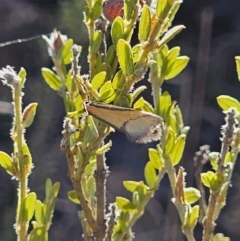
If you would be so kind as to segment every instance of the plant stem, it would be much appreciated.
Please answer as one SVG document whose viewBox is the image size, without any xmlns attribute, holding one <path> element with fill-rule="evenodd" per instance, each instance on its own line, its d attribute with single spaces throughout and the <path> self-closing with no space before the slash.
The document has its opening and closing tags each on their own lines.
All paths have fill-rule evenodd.
<svg viewBox="0 0 240 241">
<path fill-rule="evenodd" d="M 16 136 L 17 151 L 15 148 L 14 153 L 16 154 L 19 164 L 20 175 L 19 176 L 18 205 L 17 212 L 16 231 L 18 235 L 18 240 L 21 241 L 26 241 L 27 239 L 27 232 L 28 226 L 26 222 L 27 221 L 22 220 L 21 214 L 24 207 L 23 208 L 23 203 L 27 195 L 27 175 L 25 167 L 24 159 L 22 151 L 23 141 L 23 136 L 22 115 L 22 95 L 21 88 L 19 84 L 18 84 L 14 87 L 13 92 L 13 96 L 15 111 L 15 123 L 17 138 Z"/>
<path fill-rule="evenodd" d="M 105 202 L 106 190 L 106 168 L 104 154 L 99 154 L 101 155 L 97 155 L 97 157 L 96 170 L 94 174 L 96 184 L 96 188 L 97 208 L 97 220 L 99 231 L 98 235 L 97 240 L 102 241 L 105 235 L 106 226 L 105 221 L 105 206 L 106 200 Z"/>
</svg>

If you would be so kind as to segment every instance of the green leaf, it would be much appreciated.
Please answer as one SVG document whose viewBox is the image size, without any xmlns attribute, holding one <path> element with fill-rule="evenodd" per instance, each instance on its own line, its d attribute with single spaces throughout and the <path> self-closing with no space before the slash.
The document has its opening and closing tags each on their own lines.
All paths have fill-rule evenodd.
<svg viewBox="0 0 240 241">
<path fill-rule="evenodd" d="M 96 159 L 92 160 L 87 164 L 87 165 L 84 170 L 84 174 L 88 176 L 93 175 L 96 169 Z"/>
<path fill-rule="evenodd" d="M 119 209 L 123 211 L 126 211 L 131 212 L 135 210 L 136 208 L 136 206 L 131 202 L 127 199 L 122 197 L 116 197 L 116 204 Z"/>
<path fill-rule="evenodd" d="M 120 39 L 124 39 L 124 26 L 123 19 L 120 17 L 116 17 L 113 22 L 111 30 L 112 41 L 114 46 L 116 47 L 119 40 Z"/>
<path fill-rule="evenodd" d="M 153 107 L 150 103 L 145 100 L 144 99 L 144 103 L 143 110 L 147 112 L 154 113 L 155 113 Z"/>
<path fill-rule="evenodd" d="M 30 104 L 26 107 L 25 107 L 22 118 L 23 127 L 26 128 L 28 128 L 32 123 L 34 119 L 36 112 L 36 110 L 38 103 L 32 103 Z"/>
<path fill-rule="evenodd" d="M 18 71 L 18 76 L 19 76 L 21 80 L 20 79 L 20 84 L 21 90 L 23 88 L 26 80 L 26 75 L 27 75 L 26 71 L 22 66 L 19 72 Z"/>
<path fill-rule="evenodd" d="M 156 149 L 150 148 L 148 150 L 148 154 L 150 161 L 151 162 L 153 167 L 158 170 L 161 170 L 163 166 L 163 161 L 160 157 L 159 153 Z"/>
<path fill-rule="evenodd" d="M 189 215 L 187 225 L 191 230 L 193 230 L 197 223 L 199 216 L 199 205 L 195 205 L 192 209 L 190 214 Z"/>
<path fill-rule="evenodd" d="M 100 99 L 105 101 L 105 103 L 108 98 L 113 96 L 114 92 L 113 88 L 112 87 L 111 81 L 108 81 L 104 83 L 102 87 L 101 87 L 99 92 L 100 94 Z"/>
<path fill-rule="evenodd" d="M 112 65 L 114 59 L 116 55 L 115 48 L 112 44 L 108 49 L 106 54 L 106 58 L 105 60 L 107 64 Z"/>
<path fill-rule="evenodd" d="M 167 0 L 158 0 L 157 3 L 156 10 L 156 14 L 159 19 L 164 19 L 166 15 L 166 10 L 168 2 Z"/>
<path fill-rule="evenodd" d="M 46 199 L 50 199 L 51 192 L 52 188 L 52 182 L 50 178 L 48 178 L 46 179 L 45 188 L 45 193 Z"/>
<path fill-rule="evenodd" d="M 135 192 L 135 191 L 139 184 L 139 182 L 133 181 L 124 181 L 123 184 L 126 189 L 132 193 Z"/>
<path fill-rule="evenodd" d="M 213 177 L 215 175 L 214 172 L 210 171 L 206 172 L 208 173 L 201 173 L 201 180 L 203 184 L 207 187 L 210 187 L 210 184 Z"/>
<path fill-rule="evenodd" d="M 163 154 L 164 152 L 164 156 L 168 156 L 172 149 L 175 141 L 175 134 L 173 130 L 171 129 L 168 130 L 168 131 L 166 143 L 165 144 Z"/>
<path fill-rule="evenodd" d="M 43 205 L 41 201 L 40 200 L 36 200 L 35 213 L 35 217 L 38 224 L 39 225 L 43 225 L 45 222 L 45 216 L 43 210 Z"/>
<path fill-rule="evenodd" d="M 119 63 L 123 73 L 125 74 L 123 75 L 129 76 L 133 74 L 134 70 L 133 57 L 130 45 L 128 42 L 122 39 L 120 39 L 117 44 L 117 51 Z"/>
<path fill-rule="evenodd" d="M 111 139 L 110 141 L 102 146 L 98 149 L 97 148 L 96 155 L 100 155 L 107 152 L 111 147 L 112 145 Z"/>
<path fill-rule="evenodd" d="M 71 49 L 73 45 L 73 39 L 70 39 L 66 40 L 63 44 L 61 51 L 61 56 L 63 60 L 63 63 L 66 65 L 70 64 L 72 57 L 72 53 Z"/>
<path fill-rule="evenodd" d="M 104 72 L 101 72 L 95 75 L 92 81 L 92 87 L 95 89 L 99 89 L 102 85 L 106 79 L 106 72 L 102 71 Z"/>
<path fill-rule="evenodd" d="M 96 54 L 98 52 L 103 40 L 103 35 L 101 31 L 96 31 L 94 34 L 91 47 L 91 54 Z"/>
<path fill-rule="evenodd" d="M 200 191 L 195 188 L 191 187 L 187 188 L 184 188 L 184 193 L 185 201 L 190 204 L 192 204 L 198 201 L 201 196 L 201 195 Z"/>
<path fill-rule="evenodd" d="M 221 95 L 217 97 L 217 101 L 219 106 L 225 111 L 229 109 L 229 108 L 233 108 L 235 107 L 239 112 L 240 110 L 240 104 L 238 100 L 230 96 L 226 95 Z"/>
<path fill-rule="evenodd" d="M 147 185 L 151 188 L 155 188 L 157 183 L 157 176 L 156 171 L 152 163 L 153 162 L 148 161 L 146 165 L 144 170 L 144 174 Z"/>
<path fill-rule="evenodd" d="M 228 237 L 223 237 L 225 236 L 221 233 L 218 233 L 213 237 L 213 241 L 230 241 L 230 238 Z"/>
<path fill-rule="evenodd" d="M 134 109 L 138 109 L 141 110 L 143 108 L 144 104 L 144 98 L 142 97 L 139 99 L 138 99 L 137 103 L 136 101 L 133 107 Z"/>
<path fill-rule="evenodd" d="M 240 56 L 236 56 L 235 59 L 236 63 L 236 67 L 239 81 L 240 79 Z"/>
<path fill-rule="evenodd" d="M 169 155 L 173 166 L 177 165 L 181 159 L 183 154 L 184 149 L 186 140 L 186 136 L 185 134 L 181 134 L 176 140 L 171 151 Z"/>
<path fill-rule="evenodd" d="M 40 227 L 34 228 L 31 232 L 30 236 L 29 241 L 48 241 L 48 235 L 45 225 L 44 227 Z"/>
<path fill-rule="evenodd" d="M 41 69 L 42 75 L 43 77 L 46 82 L 49 86 L 51 88 L 54 90 L 58 90 L 60 89 L 62 85 L 60 80 L 58 76 L 52 71 L 47 68 L 43 68 Z"/>
<path fill-rule="evenodd" d="M 96 20 L 101 16 L 102 12 L 102 0 L 96 0 L 92 8 L 91 15 L 90 15 L 92 20 L 94 21 Z"/>
<path fill-rule="evenodd" d="M 212 152 L 208 154 L 210 161 L 211 164 L 214 170 L 217 170 L 218 166 L 219 156 L 220 158 L 220 153 L 218 152 Z"/>
<path fill-rule="evenodd" d="M 133 102 L 146 88 L 146 86 L 140 86 L 134 90 L 131 95 L 132 99 Z"/>
<path fill-rule="evenodd" d="M 227 165 L 232 163 L 233 164 L 235 160 L 236 154 L 234 151 L 229 151 L 226 155 L 224 162 L 224 165 Z"/>
<path fill-rule="evenodd" d="M 10 175 L 14 175 L 14 168 L 15 170 L 14 165 L 12 159 L 7 153 L 0 151 L 0 164 Z"/>
<path fill-rule="evenodd" d="M 30 173 L 31 172 L 32 164 L 32 157 L 30 151 L 26 142 L 23 142 L 22 151 L 23 156 L 25 165 L 25 169 L 26 173 Z"/>
<path fill-rule="evenodd" d="M 167 32 L 162 38 L 159 43 L 159 46 L 161 46 L 168 43 L 171 40 L 184 29 L 185 29 L 185 26 L 183 25 L 180 25 L 176 26 L 167 31 Z"/>
<path fill-rule="evenodd" d="M 139 60 L 141 53 L 142 49 L 141 44 L 139 44 L 135 45 L 132 49 L 133 57 L 133 62 L 135 63 Z"/>
<path fill-rule="evenodd" d="M 189 58 L 186 56 L 180 56 L 182 57 L 178 57 L 170 68 L 168 70 L 168 66 L 167 65 L 167 70 L 165 71 L 167 71 L 165 75 L 165 80 L 168 80 L 173 78 L 179 74 L 187 65 L 189 61 Z"/>
<path fill-rule="evenodd" d="M 105 81 L 110 80 L 112 75 L 112 70 L 110 65 L 106 63 L 105 63 L 101 64 L 101 65 L 97 67 L 96 73 L 105 72 L 106 72 L 106 77 Z"/>
<path fill-rule="evenodd" d="M 136 2 L 135 0 L 125 0 L 124 3 L 124 17 L 126 20 L 130 20 L 132 16 L 132 13 L 134 9 L 134 4 L 135 6 Z"/>
<path fill-rule="evenodd" d="M 27 196 L 24 200 L 22 204 L 21 211 L 21 220 L 27 222 L 29 222 L 32 218 L 34 213 L 36 200 L 36 193 L 32 192 L 27 195 Z"/>
<path fill-rule="evenodd" d="M 93 175 L 89 177 L 87 181 L 87 185 L 88 197 L 93 198 L 95 194 L 96 190 L 96 185 L 95 178 L 93 176 Z"/>
<path fill-rule="evenodd" d="M 161 116 L 165 121 L 167 116 L 167 115 L 169 107 L 170 107 L 171 103 L 171 98 L 170 94 L 166 91 L 160 96 L 159 100 L 159 104 L 157 108 L 157 114 Z"/>
<path fill-rule="evenodd" d="M 146 5 L 144 5 L 141 16 L 140 20 L 139 29 L 139 34 L 138 32 L 140 42 L 145 41 L 148 39 L 151 26 L 151 15 L 149 7 Z"/>
<path fill-rule="evenodd" d="M 121 90 L 126 81 L 125 77 L 120 69 L 115 75 L 113 79 L 112 86 L 115 90 Z"/>
<path fill-rule="evenodd" d="M 77 204 L 80 204 L 80 202 L 78 198 L 77 199 L 77 194 L 75 190 L 72 190 L 67 193 L 68 194 L 68 198 L 73 202 Z"/>
<path fill-rule="evenodd" d="M 221 188 L 222 187 L 225 180 L 224 174 L 222 173 L 215 173 L 210 182 L 210 189 L 213 191 L 218 192 Z"/>
</svg>

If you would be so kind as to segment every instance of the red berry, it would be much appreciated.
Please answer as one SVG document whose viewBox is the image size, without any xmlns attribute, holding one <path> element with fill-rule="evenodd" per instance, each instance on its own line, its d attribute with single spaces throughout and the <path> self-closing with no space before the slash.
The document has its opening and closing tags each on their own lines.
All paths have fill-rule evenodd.
<svg viewBox="0 0 240 241">
<path fill-rule="evenodd" d="M 123 8 L 124 3 L 123 0 L 106 0 L 103 4 L 103 13 L 106 19 L 110 21 L 112 23 L 117 16 L 123 17 L 124 13 Z"/>
</svg>

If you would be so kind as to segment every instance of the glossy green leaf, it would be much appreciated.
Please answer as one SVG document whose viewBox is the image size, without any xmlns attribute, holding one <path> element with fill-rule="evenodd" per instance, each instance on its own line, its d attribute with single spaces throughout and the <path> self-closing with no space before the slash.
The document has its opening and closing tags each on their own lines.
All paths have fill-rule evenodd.
<svg viewBox="0 0 240 241">
<path fill-rule="evenodd" d="M 140 182 L 132 181 L 124 181 L 123 184 L 126 189 L 130 192 L 132 193 L 136 191 L 136 190 L 141 184 Z M 148 188 L 145 184 L 145 188 L 148 189 Z"/>
<path fill-rule="evenodd" d="M 106 55 L 106 59 L 105 60 L 107 64 L 112 65 L 114 59 L 116 55 L 115 47 L 112 45 L 108 48 Z"/>
<path fill-rule="evenodd" d="M 167 139 L 165 144 L 163 154 L 164 152 L 164 156 L 168 156 L 172 149 L 174 145 L 175 139 L 175 134 L 173 130 L 171 129 L 169 129 L 167 135 Z"/>
<path fill-rule="evenodd" d="M 134 0 L 125 0 L 124 3 L 124 17 L 126 20 L 130 20 L 132 15 L 133 9 L 134 11 L 134 6 L 136 3 L 136 1 Z"/>
<path fill-rule="evenodd" d="M 11 175 L 15 174 L 14 173 L 14 165 L 12 159 L 7 153 L 0 151 L 0 165 Z"/>
<path fill-rule="evenodd" d="M 23 88 L 26 80 L 26 74 L 27 76 L 26 70 L 22 67 L 21 66 L 19 73 L 18 71 L 18 75 L 20 78 L 20 87 Z"/>
<path fill-rule="evenodd" d="M 240 104 L 238 100 L 230 96 L 226 95 L 221 95 L 217 97 L 217 101 L 219 106 L 225 111 L 229 109 L 229 108 L 233 108 L 235 107 L 239 112 L 240 110 Z"/>
<path fill-rule="evenodd" d="M 98 52 L 103 40 L 103 35 L 101 31 L 96 31 L 94 34 L 91 47 L 91 54 L 96 54 Z"/>
<path fill-rule="evenodd" d="M 141 41 L 147 41 L 147 39 L 148 39 L 151 26 L 151 15 L 149 7 L 146 5 L 144 5 L 140 19 L 139 30 L 138 34 L 140 42 Z"/>
<path fill-rule="evenodd" d="M 145 100 L 144 99 L 144 103 L 143 110 L 147 112 L 154 113 L 155 113 L 153 108 L 151 104 Z"/>
<path fill-rule="evenodd" d="M 21 220 L 27 222 L 29 222 L 32 218 L 34 213 L 36 200 L 36 193 L 32 192 L 27 195 L 28 196 L 24 199 L 21 209 Z"/>
<path fill-rule="evenodd" d="M 157 181 L 157 177 L 156 170 L 153 165 L 152 162 L 148 161 L 144 169 L 144 175 L 147 185 L 151 188 L 152 188 L 156 187 Z"/>
<path fill-rule="evenodd" d="M 35 215 L 34 215 L 36 220 L 38 224 L 39 225 L 43 225 L 45 222 L 45 216 L 43 210 L 43 205 L 41 201 L 40 200 L 36 200 L 35 207 Z"/>
<path fill-rule="evenodd" d="M 124 75 L 123 74 L 121 70 L 119 70 L 115 75 L 113 79 L 112 86 L 113 88 L 117 90 L 121 90 L 123 86 L 124 85 L 126 80 Z"/>
<path fill-rule="evenodd" d="M 112 87 L 111 81 L 107 81 L 107 83 L 106 81 L 100 89 L 100 98 L 102 101 L 103 99 L 105 103 L 109 103 L 109 100 L 107 101 L 108 98 L 113 97 L 114 91 Z"/>
<path fill-rule="evenodd" d="M 195 205 L 192 209 L 190 215 L 189 213 L 188 222 L 187 224 L 190 229 L 193 230 L 197 223 L 199 216 L 199 209 L 200 209 L 199 205 Z"/>
<path fill-rule="evenodd" d="M 80 202 L 78 198 L 77 199 L 77 194 L 75 190 L 72 190 L 67 193 L 68 195 L 69 200 L 70 200 L 75 203 L 78 204 L 80 204 Z"/>
<path fill-rule="evenodd" d="M 163 161 L 160 157 L 159 153 L 156 149 L 150 148 L 148 150 L 148 154 L 150 161 L 151 162 L 153 167 L 158 170 L 161 170 L 163 166 Z"/>
<path fill-rule="evenodd" d="M 167 68 L 165 76 L 165 80 L 169 80 L 173 78 L 178 75 L 178 74 L 184 70 L 187 65 L 189 61 L 189 58 L 186 56 L 180 56 L 182 57 L 178 57 L 170 68 L 168 70 L 168 66 Z"/>
<path fill-rule="evenodd" d="M 236 157 L 236 153 L 233 151 L 229 151 L 226 155 L 224 162 L 224 165 L 228 165 L 229 164 L 234 163 Z"/>
<path fill-rule="evenodd" d="M 63 44 L 61 51 L 61 56 L 63 60 L 63 63 L 66 65 L 70 64 L 72 59 L 72 53 L 71 49 L 73 45 L 73 39 L 70 39 L 66 40 Z"/>
<path fill-rule="evenodd" d="M 22 121 L 24 128 L 28 128 L 32 123 L 34 119 L 36 112 L 36 110 L 38 103 L 32 103 L 25 107 L 25 108 L 23 112 Z"/>
<path fill-rule="evenodd" d="M 201 194 L 199 190 L 195 188 L 191 187 L 187 187 L 189 188 L 184 188 L 184 196 L 185 200 L 188 204 L 192 204 L 198 201 L 201 196 Z"/>
<path fill-rule="evenodd" d="M 170 94 L 166 91 L 160 96 L 159 100 L 159 104 L 157 108 L 157 114 L 161 116 L 165 121 L 167 116 L 167 115 L 169 107 L 170 107 L 171 103 L 171 98 Z"/>
<path fill-rule="evenodd" d="M 130 212 L 135 210 L 136 208 L 136 206 L 131 202 L 127 199 L 122 197 L 116 197 L 116 204 L 119 209 L 123 211 L 127 211 Z"/>
<path fill-rule="evenodd" d="M 168 2 L 168 0 L 158 0 L 157 3 L 156 10 L 156 14 L 158 18 L 163 19 L 165 18 L 166 14 L 166 9 Z"/>
<path fill-rule="evenodd" d="M 210 184 L 213 177 L 215 175 L 214 172 L 210 171 L 209 171 L 205 173 L 201 173 L 201 180 L 203 184 L 207 187 L 210 187 Z"/>
<path fill-rule="evenodd" d="M 135 45 L 132 49 L 133 57 L 133 62 L 136 63 L 139 59 L 141 54 L 142 48 L 140 44 Z"/>
<path fill-rule="evenodd" d="M 102 85 L 104 82 L 106 78 L 106 72 L 101 72 L 97 74 L 96 74 L 93 79 L 92 82 L 92 87 L 95 89 L 99 89 Z"/>
<path fill-rule="evenodd" d="M 238 78 L 240 81 L 240 56 L 237 56 L 235 57 L 236 67 Z"/>
<path fill-rule="evenodd" d="M 43 68 L 41 69 L 42 75 L 43 77 L 46 82 L 49 86 L 51 88 L 54 90 L 58 90 L 60 89 L 62 85 L 60 80 L 59 78 L 54 72 L 47 68 Z"/>
<path fill-rule="evenodd" d="M 114 46 L 116 47 L 118 42 L 120 39 L 124 39 L 124 26 L 123 19 L 120 17 L 116 17 L 113 22 L 112 24 L 111 31 L 112 41 Z"/>
<path fill-rule="evenodd" d="M 182 134 L 176 139 L 176 140 L 171 151 L 169 155 L 173 166 L 177 165 L 180 161 L 182 157 L 185 146 L 186 139 L 186 135 Z"/>
<path fill-rule="evenodd" d="M 138 99 L 135 103 L 133 107 L 135 109 L 142 110 L 142 109 L 144 105 L 144 98 L 142 97 Z"/>
<path fill-rule="evenodd" d="M 122 39 L 120 39 L 117 44 L 117 51 L 119 63 L 123 73 L 127 76 L 129 76 L 133 74 L 134 70 L 133 57 L 130 45 L 128 42 Z"/>
<path fill-rule="evenodd" d="M 92 20 L 94 21 L 98 19 L 98 17 L 99 19 L 102 13 L 102 0 L 96 0 L 92 8 L 91 15 L 90 15 Z"/>
</svg>

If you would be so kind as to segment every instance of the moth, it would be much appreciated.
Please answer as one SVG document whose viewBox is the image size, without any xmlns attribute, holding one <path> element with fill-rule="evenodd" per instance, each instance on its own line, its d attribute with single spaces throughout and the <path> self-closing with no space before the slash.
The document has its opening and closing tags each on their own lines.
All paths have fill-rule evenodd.
<svg viewBox="0 0 240 241">
<path fill-rule="evenodd" d="M 152 141 L 156 141 L 160 139 L 162 134 L 161 127 L 163 121 L 161 117 L 151 113 L 130 108 L 126 108 L 112 105 L 95 102 L 85 101 L 85 107 L 88 113 L 92 116 L 104 122 L 114 128 L 118 130 L 124 134 L 130 142 L 135 143 L 147 143 Z"/>
</svg>

